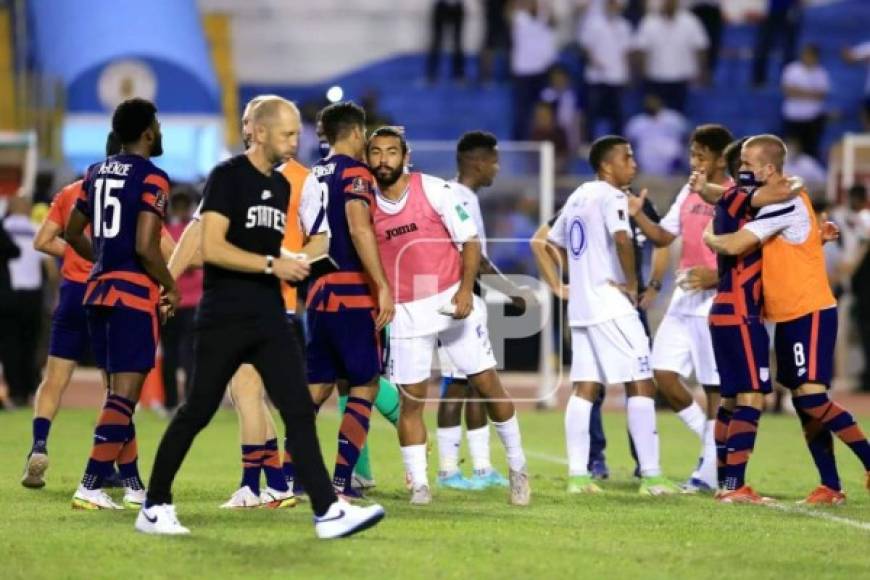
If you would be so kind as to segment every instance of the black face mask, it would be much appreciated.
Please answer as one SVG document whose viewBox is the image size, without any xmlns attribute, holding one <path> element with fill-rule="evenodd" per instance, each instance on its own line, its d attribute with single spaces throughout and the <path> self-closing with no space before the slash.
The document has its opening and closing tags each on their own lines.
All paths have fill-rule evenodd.
<svg viewBox="0 0 870 580">
<path fill-rule="evenodd" d="M 738 182 L 741 187 L 751 188 L 763 185 L 757 181 L 753 172 L 749 171 L 740 171 L 738 174 Z"/>
</svg>

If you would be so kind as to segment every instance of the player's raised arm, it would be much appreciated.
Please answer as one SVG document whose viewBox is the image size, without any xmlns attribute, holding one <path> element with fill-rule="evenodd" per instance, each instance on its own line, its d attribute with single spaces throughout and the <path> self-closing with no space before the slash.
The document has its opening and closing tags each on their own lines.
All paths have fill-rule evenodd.
<svg viewBox="0 0 870 580">
<path fill-rule="evenodd" d="M 643 206 L 648 194 L 648 189 L 643 189 L 638 196 L 627 194 L 627 200 L 628 212 L 635 221 L 640 229 L 648 238 L 652 243 L 658 247 L 662 247 L 670 245 L 676 237 L 670 232 L 650 219 L 643 210 Z M 672 214 L 669 212 L 665 219 Z"/>
</svg>

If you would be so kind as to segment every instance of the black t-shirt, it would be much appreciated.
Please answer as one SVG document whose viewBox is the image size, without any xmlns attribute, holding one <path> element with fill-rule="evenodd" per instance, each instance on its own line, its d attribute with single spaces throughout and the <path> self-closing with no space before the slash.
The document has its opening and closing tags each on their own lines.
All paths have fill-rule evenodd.
<svg viewBox="0 0 870 580">
<path fill-rule="evenodd" d="M 228 218 L 229 222 L 226 238 L 229 243 L 243 250 L 261 255 L 279 257 L 286 224 L 286 215 L 290 194 L 290 185 L 281 173 L 273 170 L 270 176 L 263 175 L 244 155 L 238 155 L 216 166 L 206 182 L 201 210 L 203 214 L 210 212 L 216 212 Z M 259 322 L 284 319 L 284 308 L 279 279 L 272 275 L 234 271 L 207 263 L 204 267 L 203 295 L 197 313 L 197 321 L 200 326 L 213 324 L 255 320 Z"/>
</svg>

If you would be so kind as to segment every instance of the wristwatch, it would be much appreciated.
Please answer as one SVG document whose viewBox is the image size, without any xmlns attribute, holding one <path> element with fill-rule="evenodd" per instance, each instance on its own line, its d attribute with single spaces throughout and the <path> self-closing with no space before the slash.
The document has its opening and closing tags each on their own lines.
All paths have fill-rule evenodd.
<svg viewBox="0 0 870 580">
<path fill-rule="evenodd" d="M 273 267 L 274 257 L 270 255 L 266 255 L 266 266 L 264 272 L 264 273 L 268 275 L 272 275 L 273 273 Z"/>
<path fill-rule="evenodd" d="M 661 291 L 662 285 L 661 281 L 655 279 L 651 279 L 648 283 L 647 286 L 657 291 Z"/>
</svg>

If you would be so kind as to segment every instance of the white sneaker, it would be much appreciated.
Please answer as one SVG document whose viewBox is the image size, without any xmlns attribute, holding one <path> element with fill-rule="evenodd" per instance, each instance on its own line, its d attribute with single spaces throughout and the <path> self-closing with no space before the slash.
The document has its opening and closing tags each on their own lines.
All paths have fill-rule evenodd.
<svg viewBox="0 0 870 580">
<path fill-rule="evenodd" d="M 347 537 L 376 525 L 386 515 L 382 506 L 376 504 L 364 507 L 351 505 L 340 499 L 331 505 L 326 513 L 320 517 L 314 516 L 315 531 L 318 538 L 323 539 L 330 539 Z"/>
<path fill-rule="evenodd" d="M 288 508 L 296 507 L 297 502 L 292 490 L 280 491 L 267 487 L 261 491 L 260 498 L 262 507 L 273 509 Z"/>
<path fill-rule="evenodd" d="M 148 508 L 142 507 L 138 514 L 135 524 L 135 529 L 140 532 L 148 534 L 179 535 L 189 534 L 191 530 L 181 525 L 177 517 L 174 504 L 160 504 Z"/>
<path fill-rule="evenodd" d="M 520 506 L 526 506 L 530 505 L 531 491 L 529 483 L 529 478 L 526 467 L 518 471 L 509 470 L 510 494 L 510 504 Z"/>
<path fill-rule="evenodd" d="M 145 503 L 146 497 L 146 491 L 144 488 L 140 489 L 136 489 L 128 487 L 125 487 L 125 492 L 122 500 L 124 505 L 131 508 L 139 508 Z"/>
<path fill-rule="evenodd" d="M 248 508 L 252 508 L 259 507 L 262 503 L 261 498 L 252 491 L 249 486 L 243 486 L 236 491 L 227 502 L 219 506 L 223 509 Z"/>
<path fill-rule="evenodd" d="M 414 486 L 411 490 L 410 504 L 415 505 L 427 505 L 431 503 L 432 497 L 429 486 L 425 484 Z"/>
<path fill-rule="evenodd" d="M 80 484 L 72 500 L 72 506 L 74 509 L 95 510 L 107 509 L 122 510 L 123 506 L 116 504 L 108 494 L 102 489 L 96 489 L 90 490 Z"/>
<path fill-rule="evenodd" d="M 21 484 L 25 487 L 37 489 L 41 488 L 45 485 L 44 474 L 47 469 L 49 464 L 48 455 L 44 453 L 40 453 L 34 452 L 29 455 L 26 462 L 24 473 L 21 480 Z"/>
</svg>

